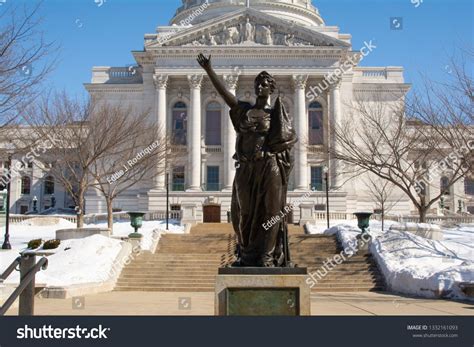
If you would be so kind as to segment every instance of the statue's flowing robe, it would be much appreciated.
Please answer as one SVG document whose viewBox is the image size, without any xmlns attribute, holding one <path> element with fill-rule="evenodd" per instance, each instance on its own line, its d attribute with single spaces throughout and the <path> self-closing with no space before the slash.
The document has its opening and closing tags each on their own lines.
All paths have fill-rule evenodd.
<svg viewBox="0 0 474 347">
<path fill-rule="evenodd" d="M 290 173 L 293 167 L 293 161 L 290 151 L 297 141 L 297 137 L 290 118 L 279 97 L 271 112 L 265 116 L 258 119 L 250 119 L 248 112 L 254 106 L 245 102 L 240 102 L 230 110 L 231 121 L 237 134 L 236 151 L 234 158 L 236 162 L 236 173 L 233 186 L 231 213 L 233 227 L 237 235 L 240 248 L 240 254 L 242 265 L 247 266 L 280 266 L 283 262 L 283 236 L 287 229 L 287 221 L 285 208 L 288 183 Z"/>
</svg>

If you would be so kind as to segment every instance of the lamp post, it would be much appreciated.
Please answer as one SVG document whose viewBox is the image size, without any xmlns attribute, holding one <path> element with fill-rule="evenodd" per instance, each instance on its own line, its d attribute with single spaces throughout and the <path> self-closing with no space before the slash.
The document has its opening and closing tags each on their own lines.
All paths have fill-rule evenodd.
<svg viewBox="0 0 474 347">
<path fill-rule="evenodd" d="M 325 184 L 326 196 L 326 212 L 327 222 L 327 226 L 328 230 L 330 228 L 329 203 L 329 169 L 327 165 L 326 164 L 323 168 Z"/>
<path fill-rule="evenodd" d="M 33 212 L 36 213 L 37 213 L 37 205 L 38 199 L 35 195 L 33 198 Z"/>
<path fill-rule="evenodd" d="M 11 155 L 8 156 L 7 166 L 6 168 L 8 173 L 7 190 L 7 194 L 5 212 L 6 217 L 5 224 L 5 232 L 4 241 L 2 247 L 2 249 L 7 250 L 11 249 L 11 245 L 9 241 L 9 223 L 10 209 L 11 181 L 11 177 L 12 175 L 10 171 L 12 159 Z"/>
</svg>

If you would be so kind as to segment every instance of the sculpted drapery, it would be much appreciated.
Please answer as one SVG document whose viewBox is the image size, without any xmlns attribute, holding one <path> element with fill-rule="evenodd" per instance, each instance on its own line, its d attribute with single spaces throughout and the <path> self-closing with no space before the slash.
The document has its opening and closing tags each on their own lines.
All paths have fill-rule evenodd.
<svg viewBox="0 0 474 347">
<path fill-rule="evenodd" d="M 285 109 L 280 97 L 277 98 L 272 108 L 268 107 L 268 100 L 276 88 L 276 81 L 268 72 L 262 72 L 255 78 L 255 90 L 257 97 L 255 105 L 237 100 L 235 96 L 227 90 L 211 66 L 211 57 L 207 58 L 200 54 L 197 61 L 206 71 L 217 90 L 230 107 L 230 117 L 237 135 L 235 159 L 236 163 L 236 174 L 234 180 L 231 207 L 232 223 L 238 239 L 239 257 L 233 266 L 273 267 L 288 265 L 287 238 L 287 221 L 285 210 L 288 182 L 293 165 L 293 159 L 290 153 L 292 148 L 298 140 L 289 115 Z"/>
</svg>

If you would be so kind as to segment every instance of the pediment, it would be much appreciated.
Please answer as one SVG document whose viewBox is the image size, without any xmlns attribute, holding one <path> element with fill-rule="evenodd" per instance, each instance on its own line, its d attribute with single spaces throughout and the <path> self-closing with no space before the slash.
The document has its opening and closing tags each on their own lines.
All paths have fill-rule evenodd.
<svg viewBox="0 0 474 347">
<path fill-rule="evenodd" d="M 149 45 L 147 48 L 159 47 L 194 46 L 293 46 L 333 47 L 350 48 L 349 44 L 345 42 L 305 27 L 250 8 L 247 8 L 219 17 L 179 31 L 164 42 L 158 41 Z"/>
</svg>

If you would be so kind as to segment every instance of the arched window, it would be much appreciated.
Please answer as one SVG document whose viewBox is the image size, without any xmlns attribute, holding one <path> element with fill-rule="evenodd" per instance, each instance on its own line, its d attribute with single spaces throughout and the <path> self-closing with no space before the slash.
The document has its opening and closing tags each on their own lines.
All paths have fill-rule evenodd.
<svg viewBox="0 0 474 347">
<path fill-rule="evenodd" d="M 465 179 L 464 183 L 465 185 L 465 194 L 468 195 L 474 195 L 474 179 L 466 178 Z"/>
<path fill-rule="evenodd" d="M 173 143 L 176 145 L 187 145 L 187 107 L 185 103 L 181 102 L 177 102 L 174 106 L 172 112 L 172 125 Z"/>
<path fill-rule="evenodd" d="M 441 178 L 440 183 L 440 188 L 441 192 L 445 195 L 450 195 L 449 178 L 444 176 L 444 177 Z"/>
<path fill-rule="evenodd" d="M 324 145 L 324 135 L 323 112 L 323 108 L 318 102 L 314 102 L 309 105 L 309 111 L 308 113 L 309 117 L 309 121 L 308 125 L 309 130 L 308 139 L 309 145 Z"/>
<path fill-rule="evenodd" d="M 206 112 L 206 135 L 205 137 L 206 141 L 206 145 L 213 146 L 213 145 L 218 146 L 222 145 L 221 138 L 221 105 L 216 102 L 212 102 L 207 105 Z"/>
<path fill-rule="evenodd" d="M 31 181 L 30 177 L 26 176 L 23 176 L 21 179 L 21 194 L 25 195 L 29 195 L 31 192 Z"/>
<path fill-rule="evenodd" d="M 45 178 L 44 187 L 44 193 L 48 195 L 53 195 L 55 191 L 55 182 L 53 177 L 51 176 L 49 176 Z"/>
</svg>

